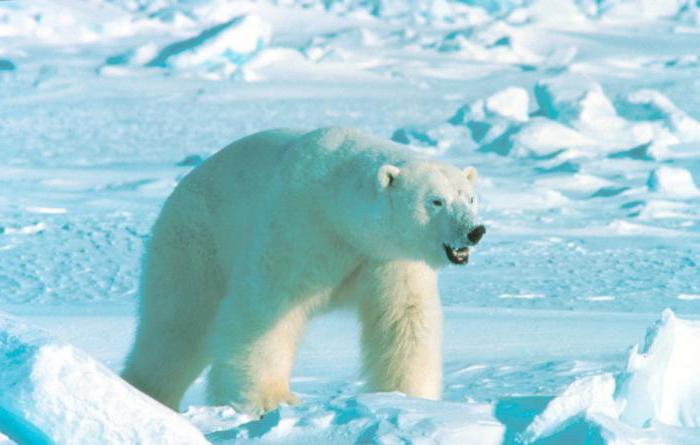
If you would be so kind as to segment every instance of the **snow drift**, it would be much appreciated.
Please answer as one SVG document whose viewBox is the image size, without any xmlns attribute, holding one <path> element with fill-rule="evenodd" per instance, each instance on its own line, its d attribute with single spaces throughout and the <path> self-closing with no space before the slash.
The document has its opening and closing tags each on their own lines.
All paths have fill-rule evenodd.
<svg viewBox="0 0 700 445">
<path fill-rule="evenodd" d="M 630 349 L 625 371 L 617 375 L 603 374 L 579 379 L 566 388 L 561 395 L 552 400 L 544 411 L 536 417 L 521 436 L 522 441 L 527 444 L 535 443 L 540 439 L 552 436 L 564 440 L 568 436 L 567 427 L 575 422 L 583 420 L 591 431 L 606 443 L 634 443 L 638 440 L 648 443 L 681 444 L 697 443 L 700 433 L 700 377 L 697 360 L 700 355 L 700 321 L 678 319 L 668 308 L 662 315 L 661 319 L 648 329 L 644 341 Z"/>
<path fill-rule="evenodd" d="M 81 351 L 52 339 L 41 331 L 33 330 L 13 319 L 0 314 L 0 416 L 0 431 L 18 443 L 27 444 L 64 444 L 87 443 L 119 444 L 130 443 L 199 444 L 208 443 L 200 432 L 177 414 L 156 402 L 129 385 L 111 371 Z"/>
</svg>

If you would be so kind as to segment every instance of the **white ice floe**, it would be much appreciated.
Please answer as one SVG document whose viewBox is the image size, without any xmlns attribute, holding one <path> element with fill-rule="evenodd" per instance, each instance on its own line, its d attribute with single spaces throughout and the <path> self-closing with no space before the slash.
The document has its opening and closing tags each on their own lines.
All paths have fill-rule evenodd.
<svg viewBox="0 0 700 445">
<path fill-rule="evenodd" d="M 522 441 L 527 444 L 535 443 L 542 438 L 550 437 L 564 440 L 570 432 L 566 428 L 574 422 L 582 420 L 593 427 L 588 431 L 594 431 L 604 443 L 614 444 L 621 443 L 664 443 L 668 445 L 697 443 L 697 439 L 700 435 L 700 366 L 696 360 L 700 355 L 700 321 L 678 319 L 668 308 L 659 321 L 649 328 L 643 342 L 633 347 L 629 353 L 625 371 L 617 375 L 605 374 L 582 378 L 569 385 L 562 394 L 552 400 L 544 411 L 538 415 L 521 435 Z"/>
<path fill-rule="evenodd" d="M 537 103 L 544 115 L 551 119 L 556 120 L 562 123 L 590 130 L 596 127 L 599 131 L 609 127 L 618 127 L 625 123 L 617 116 L 614 106 L 605 94 L 601 85 L 587 78 L 580 76 L 565 75 L 541 80 L 535 86 L 534 93 Z"/>
<path fill-rule="evenodd" d="M 58 444 L 96 443 L 109 444 L 138 443 L 187 444 L 207 444 L 200 432 L 177 414 L 132 387 L 107 368 L 83 352 L 63 343 L 55 341 L 42 331 L 32 329 L 13 319 L 0 314 L 0 414 L 0 430 L 19 444 L 45 443 Z"/>
<path fill-rule="evenodd" d="M 469 124 L 470 122 L 491 119 L 501 119 L 514 122 L 523 122 L 528 120 L 529 116 L 529 96 L 526 89 L 518 87 L 508 87 L 493 94 L 484 99 L 480 99 L 468 105 L 461 107 L 449 121 L 454 124 Z"/>
<path fill-rule="evenodd" d="M 578 173 L 568 176 L 545 177 L 534 181 L 539 186 L 546 187 L 564 191 L 588 193 L 607 187 L 611 187 L 615 185 L 613 182 L 597 176 Z"/>
<path fill-rule="evenodd" d="M 539 117 L 530 120 L 528 124 L 521 129 L 513 138 L 523 154 L 531 153 L 540 156 L 546 156 L 566 148 L 587 148 L 595 145 L 595 141 L 572 128 L 556 121 Z"/>
<path fill-rule="evenodd" d="M 217 63 L 220 59 L 233 60 L 244 57 L 259 50 L 269 41 L 272 31 L 271 26 L 256 15 L 248 15 L 233 20 L 224 30 L 211 39 L 207 39 L 191 49 L 173 57 L 172 65 L 179 68 L 184 68 L 211 63 Z"/>
<path fill-rule="evenodd" d="M 242 72 L 242 79 L 249 81 L 274 80 L 275 77 L 292 78 L 295 74 L 300 77 L 304 76 L 305 68 L 313 63 L 306 59 L 302 53 L 295 49 L 285 48 L 267 48 L 261 50 L 244 65 Z"/>
<path fill-rule="evenodd" d="M 697 187 L 690 172 L 686 169 L 666 166 L 660 166 L 651 172 L 647 181 L 647 185 L 650 191 L 662 193 L 678 197 L 691 197 L 700 196 L 700 191 Z"/>
<path fill-rule="evenodd" d="M 511 120 L 523 122 L 528 120 L 529 106 L 529 98 L 528 93 L 525 89 L 517 87 L 509 87 L 494 94 L 486 99 L 485 104 L 485 109 L 492 114 L 501 116 Z"/>
<path fill-rule="evenodd" d="M 187 39 L 176 41 L 164 47 L 149 61 L 145 66 L 166 68 L 171 72 L 187 75 L 194 75 L 214 79 L 223 79 L 231 77 L 239 71 L 242 66 L 261 50 L 267 46 L 272 36 L 272 26 L 257 14 L 249 14 L 235 17 L 226 22 L 212 26 Z M 130 62 L 137 59 L 142 60 L 152 53 L 152 46 L 145 46 L 128 53 L 125 57 Z"/>
<path fill-rule="evenodd" d="M 650 200 L 642 205 L 636 216 L 641 220 L 668 219 L 696 219 L 700 217 L 700 213 L 691 206 L 685 202 L 661 200 Z"/>
<path fill-rule="evenodd" d="M 678 319 L 670 310 L 666 310 L 659 321 L 648 330 L 644 342 L 632 348 L 628 358 L 626 372 L 618 376 L 616 400 L 621 410 L 620 419 L 626 423 L 639 427 L 647 426 L 653 420 L 672 426 L 700 428 L 700 374 L 697 360 L 700 355 L 700 322 Z"/>
<path fill-rule="evenodd" d="M 643 18 L 648 20 L 662 18 L 669 18 L 677 15 L 688 9 L 694 9 L 690 0 L 643 0 L 639 1 L 621 0 L 604 0 L 600 1 L 588 0 L 583 0 L 579 3 L 586 5 L 588 11 L 595 14 L 603 17 L 609 20 L 628 20 L 632 18 L 638 19 Z"/>
<path fill-rule="evenodd" d="M 682 142 L 693 141 L 700 141 L 700 123 L 679 108 L 667 97 L 655 90 L 645 89 L 632 92 L 620 98 L 616 104 L 621 115 L 631 120 L 657 122 L 661 124 L 666 128 Z"/>
<path fill-rule="evenodd" d="M 522 442 L 526 444 L 534 443 L 538 439 L 550 436 L 561 429 L 569 422 L 579 416 L 594 412 L 609 415 L 616 415 L 617 407 L 613 399 L 615 388 L 615 380 L 611 373 L 584 378 L 577 380 L 570 385 L 557 397 L 550 402 L 544 412 L 537 416 L 521 436 Z"/>
<path fill-rule="evenodd" d="M 694 147 L 677 149 L 680 145 L 700 141 L 700 123 L 676 106 L 665 96 L 654 90 L 639 90 L 620 97 L 614 102 L 608 97 L 600 84 L 582 75 L 563 74 L 538 80 L 532 92 L 538 108 L 530 114 L 529 95 L 525 88 L 509 87 L 490 96 L 460 107 L 448 122 L 453 125 L 466 127 L 474 144 L 482 151 L 519 157 L 549 157 L 563 150 L 576 150 L 580 155 L 588 158 L 603 157 L 640 159 L 640 160 L 685 158 L 694 156 Z M 434 146 L 441 142 L 436 140 Z"/>
</svg>

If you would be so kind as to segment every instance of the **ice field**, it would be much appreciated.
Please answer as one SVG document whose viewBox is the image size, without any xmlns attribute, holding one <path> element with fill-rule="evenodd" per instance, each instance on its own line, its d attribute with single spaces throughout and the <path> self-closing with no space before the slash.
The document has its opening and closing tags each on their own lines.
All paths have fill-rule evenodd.
<svg viewBox="0 0 700 445">
<path fill-rule="evenodd" d="M 700 5 L 694 0 L 267 0 L 256 2 L 213 0 L 70 0 L 60 1 L 0 1 L 0 222 L 0 313 L 0 380 L 0 431 L 21 443 L 69 443 L 77 437 L 96 443 L 127 443 L 157 437 L 165 443 L 231 443 L 700 444 L 700 279 Z M 391 394 L 363 394 L 358 362 L 358 329 L 352 314 L 334 313 L 312 323 L 300 351 L 291 386 L 304 402 L 255 420 L 224 407 L 206 407 L 201 378 L 187 394 L 182 416 L 175 416 L 126 386 L 116 378 L 133 335 L 141 254 L 160 206 L 180 178 L 209 155 L 241 136 L 272 127 L 314 128 L 333 125 L 357 127 L 460 166 L 475 165 L 479 171 L 480 212 L 489 231 L 464 268 L 451 267 L 441 271 L 440 286 L 445 318 L 443 402 L 432 402 Z M 71 377 L 64 389 L 55 389 L 55 366 Z"/>
</svg>

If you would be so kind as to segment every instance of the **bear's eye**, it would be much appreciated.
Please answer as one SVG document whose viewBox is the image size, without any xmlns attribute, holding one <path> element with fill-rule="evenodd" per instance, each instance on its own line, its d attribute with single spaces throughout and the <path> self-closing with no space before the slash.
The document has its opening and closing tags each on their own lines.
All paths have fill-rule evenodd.
<svg viewBox="0 0 700 445">
<path fill-rule="evenodd" d="M 475 198 L 473 196 L 469 198 L 469 202 L 470 204 L 474 204 L 474 202 Z"/>
<path fill-rule="evenodd" d="M 432 202 L 433 206 L 438 207 L 442 207 L 444 204 L 443 200 L 439 199 L 433 199 Z"/>
</svg>

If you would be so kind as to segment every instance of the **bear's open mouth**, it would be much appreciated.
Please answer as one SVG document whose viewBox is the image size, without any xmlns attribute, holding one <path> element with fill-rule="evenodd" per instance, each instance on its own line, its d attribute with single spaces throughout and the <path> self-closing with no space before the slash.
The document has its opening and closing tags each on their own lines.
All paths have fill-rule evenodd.
<svg viewBox="0 0 700 445">
<path fill-rule="evenodd" d="M 445 251 L 450 262 L 454 264 L 460 265 L 467 264 L 469 259 L 469 247 L 452 248 L 446 244 L 443 244 Z"/>
</svg>

